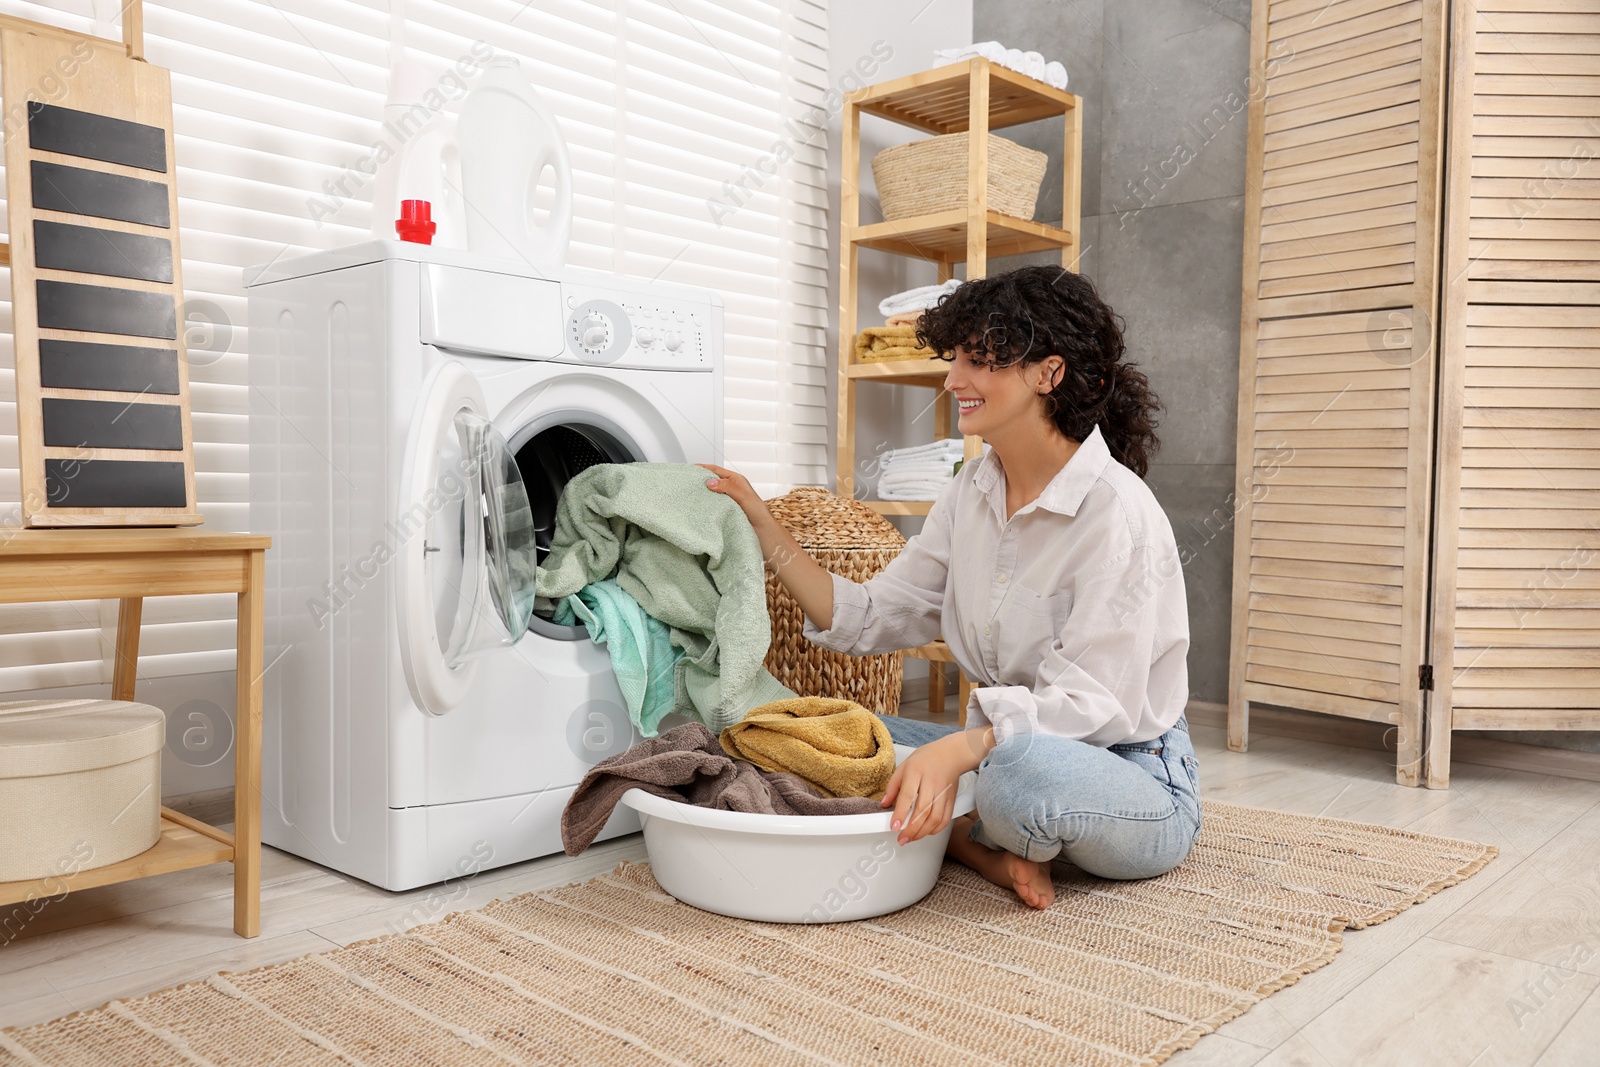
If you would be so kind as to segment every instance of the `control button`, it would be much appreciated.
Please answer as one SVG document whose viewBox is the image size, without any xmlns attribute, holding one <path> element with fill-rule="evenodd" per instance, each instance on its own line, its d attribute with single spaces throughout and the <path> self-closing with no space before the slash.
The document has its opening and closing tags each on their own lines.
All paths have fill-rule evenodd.
<svg viewBox="0 0 1600 1067">
<path fill-rule="evenodd" d="M 575 296 L 569 296 L 567 300 L 569 308 L 575 309 L 578 305 L 578 298 Z"/>
<path fill-rule="evenodd" d="M 655 342 L 655 335 L 653 331 L 647 328 L 639 328 L 636 333 L 636 337 L 641 347 L 649 347 Z"/>
<path fill-rule="evenodd" d="M 682 338 L 677 332 L 669 332 L 664 335 L 665 345 L 669 351 L 676 351 L 680 349 L 682 345 Z"/>
</svg>

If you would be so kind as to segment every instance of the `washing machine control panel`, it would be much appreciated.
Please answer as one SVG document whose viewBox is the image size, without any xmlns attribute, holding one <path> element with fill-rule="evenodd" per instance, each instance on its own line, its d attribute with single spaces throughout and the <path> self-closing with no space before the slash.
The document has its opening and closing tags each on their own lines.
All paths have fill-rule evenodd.
<svg viewBox="0 0 1600 1067">
<path fill-rule="evenodd" d="M 707 336 L 710 327 L 710 305 L 620 293 L 597 294 L 568 291 L 566 335 L 568 352 L 583 363 L 606 366 L 682 370 L 711 370 L 711 358 Z"/>
</svg>

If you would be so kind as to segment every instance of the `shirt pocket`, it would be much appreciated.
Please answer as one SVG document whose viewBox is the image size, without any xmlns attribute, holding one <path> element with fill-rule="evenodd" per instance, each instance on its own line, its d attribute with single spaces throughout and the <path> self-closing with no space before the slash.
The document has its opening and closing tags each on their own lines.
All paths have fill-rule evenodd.
<svg viewBox="0 0 1600 1067">
<path fill-rule="evenodd" d="M 1070 591 L 1060 590 L 1045 593 L 1023 586 L 1014 586 L 1009 597 L 1002 602 L 1001 615 L 1008 616 L 1018 634 L 1036 640 L 1043 639 L 1047 648 L 1056 641 L 1065 626 L 1073 605 L 1073 596 Z"/>
</svg>

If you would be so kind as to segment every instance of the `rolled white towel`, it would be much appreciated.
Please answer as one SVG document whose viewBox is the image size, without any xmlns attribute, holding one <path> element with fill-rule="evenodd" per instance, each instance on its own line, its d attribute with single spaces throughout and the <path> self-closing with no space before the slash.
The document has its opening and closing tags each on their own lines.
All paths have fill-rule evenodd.
<svg viewBox="0 0 1600 1067">
<path fill-rule="evenodd" d="M 879 311 L 885 318 L 908 312 L 925 310 L 936 305 L 941 297 L 963 283 L 957 279 L 952 279 L 942 284 L 919 287 L 895 294 L 882 300 L 879 305 Z"/>
<path fill-rule="evenodd" d="M 1024 53 L 1018 49 L 1008 49 L 996 41 L 987 41 L 960 48 L 935 50 L 934 55 L 934 65 L 943 65 L 974 57 L 981 56 L 995 63 L 1019 71 L 1064 91 L 1068 84 L 1068 75 L 1065 67 L 1058 61 L 1041 62 L 1038 66 L 1029 59 L 1039 53 Z"/>
</svg>

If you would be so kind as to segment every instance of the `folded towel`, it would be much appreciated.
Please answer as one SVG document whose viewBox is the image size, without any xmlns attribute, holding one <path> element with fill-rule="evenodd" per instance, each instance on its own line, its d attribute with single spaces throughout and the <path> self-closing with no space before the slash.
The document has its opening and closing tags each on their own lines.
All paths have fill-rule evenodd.
<svg viewBox="0 0 1600 1067">
<path fill-rule="evenodd" d="M 918 287 L 895 294 L 882 300 L 879 305 L 880 314 L 886 317 L 914 311 L 920 312 L 936 305 L 942 296 L 960 286 L 962 282 L 957 279 L 951 279 L 942 284 Z"/>
<path fill-rule="evenodd" d="M 897 359 L 933 359 L 936 355 L 932 350 L 917 346 L 915 326 L 887 326 L 867 327 L 857 335 L 855 348 L 857 362 Z"/>
<path fill-rule="evenodd" d="M 761 666 L 772 640 L 766 601 L 765 566 L 756 535 L 744 513 L 732 499 L 707 489 L 708 470 L 691 464 L 631 463 L 593 465 L 569 479 L 560 497 L 551 549 L 537 575 L 537 594 L 554 599 L 576 593 L 586 585 L 611 577 L 651 616 L 667 625 L 672 645 L 684 652 L 675 665 L 675 711 L 697 716 L 717 731 L 739 720 L 755 706 L 796 696 Z"/>
<path fill-rule="evenodd" d="M 950 483 L 946 482 L 939 483 L 927 482 L 895 487 L 879 488 L 878 499 L 888 501 L 914 501 L 935 500 Z"/>
<path fill-rule="evenodd" d="M 900 326 L 905 325 L 914 326 L 921 320 L 924 310 L 916 310 L 888 316 L 885 325 L 890 326 Z"/>
<path fill-rule="evenodd" d="M 553 615 L 555 623 L 570 625 L 581 618 L 594 642 L 605 645 L 632 723 L 644 737 L 655 737 L 661 720 L 673 710 L 675 698 L 675 666 L 683 651 L 672 646 L 668 626 L 647 614 L 636 599 L 623 590 L 616 580 L 609 579 L 584 586 L 578 593 L 562 598 Z"/>
<path fill-rule="evenodd" d="M 952 438 L 926 444 L 887 450 L 880 455 L 880 462 L 891 462 L 909 459 L 917 459 L 923 461 L 932 461 L 952 454 L 957 460 L 964 455 L 964 440 L 957 438 Z"/>
<path fill-rule="evenodd" d="M 816 697 L 801 697 L 760 706 L 720 733 L 721 748 L 730 755 L 749 761 L 765 771 L 786 771 L 799 776 L 826 797 L 882 797 L 895 767 L 894 745 L 886 727 L 876 715 L 851 700 Z"/>
<path fill-rule="evenodd" d="M 953 476 L 955 459 L 936 463 L 916 462 L 884 462 L 880 464 L 881 479 L 891 481 L 916 481 L 934 479 L 947 479 Z"/>
<path fill-rule="evenodd" d="M 751 763 L 731 758 L 720 746 L 717 739 L 703 724 L 690 722 L 641 743 L 592 767 L 567 802 L 560 821 L 563 846 L 568 855 L 581 854 L 601 832 L 621 796 L 634 787 L 667 799 L 722 810 L 785 815 L 841 815 L 882 811 L 878 802 L 866 797 L 827 798 L 816 795 L 802 779 L 790 773 L 763 771 Z"/>
<path fill-rule="evenodd" d="M 958 48 L 935 50 L 934 65 L 940 66 L 970 58 L 983 57 L 1059 89 L 1067 89 L 1069 73 L 1059 61 L 1045 61 L 1040 53 L 1005 47 L 997 41 L 985 41 Z"/>
</svg>

